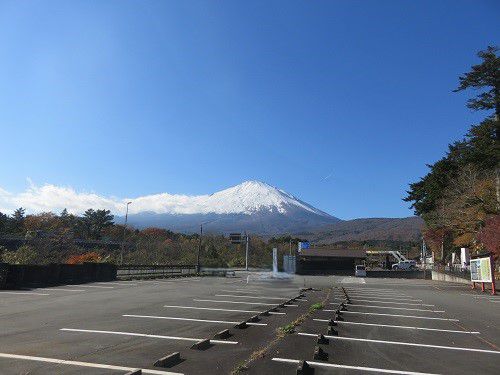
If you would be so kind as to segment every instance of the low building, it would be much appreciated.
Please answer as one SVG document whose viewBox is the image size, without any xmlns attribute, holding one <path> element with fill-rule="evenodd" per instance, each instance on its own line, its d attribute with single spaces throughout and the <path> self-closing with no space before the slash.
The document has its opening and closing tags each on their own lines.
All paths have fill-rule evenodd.
<svg viewBox="0 0 500 375">
<path fill-rule="evenodd" d="M 303 249 L 297 253 L 296 264 L 296 274 L 327 274 L 354 275 L 355 265 L 359 264 L 363 264 L 366 259 L 366 251 L 363 249 L 342 249 L 324 246 L 320 247 L 311 247 L 307 249 Z"/>
</svg>

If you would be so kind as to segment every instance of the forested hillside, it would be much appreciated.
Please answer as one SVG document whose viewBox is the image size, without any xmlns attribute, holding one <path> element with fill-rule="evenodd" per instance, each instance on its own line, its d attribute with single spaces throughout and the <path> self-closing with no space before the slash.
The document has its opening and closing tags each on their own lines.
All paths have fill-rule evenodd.
<svg viewBox="0 0 500 375">
<path fill-rule="evenodd" d="M 410 217 L 406 218 L 365 218 L 343 221 L 319 228 L 319 229 L 311 234 L 310 238 L 314 241 L 322 244 L 349 241 L 389 241 L 416 242 L 420 241 L 421 234 L 421 230 L 424 224 L 423 220 L 418 217 Z"/>
<path fill-rule="evenodd" d="M 109 262 L 120 264 L 196 264 L 198 251 L 200 251 L 201 265 L 208 267 L 243 267 L 245 263 L 245 252 L 244 245 L 232 244 L 227 236 L 219 234 L 191 234 L 178 233 L 159 228 L 136 229 L 113 223 L 114 218 L 109 211 L 89 209 L 82 216 L 72 215 L 65 210 L 59 214 L 45 213 L 26 215 L 23 209 L 19 208 L 10 216 L 0 213 L 0 261 L 16 264 L 76 263 L 89 262 Z M 326 237 L 319 233 L 293 237 L 289 235 L 278 237 L 262 237 L 250 234 L 250 266 L 255 267 L 271 267 L 272 248 L 276 247 L 280 256 L 295 251 L 298 241 L 310 240 L 319 244 L 343 241 L 338 244 L 341 248 L 367 248 L 380 249 L 385 248 L 410 250 L 418 247 L 418 242 L 405 240 L 396 236 L 387 237 L 387 229 L 399 221 L 406 234 L 406 225 L 415 228 L 416 217 L 406 219 L 364 219 L 356 220 L 354 231 L 344 227 L 342 231 L 352 235 L 332 236 L 330 232 Z M 367 235 L 362 234 L 368 229 Z M 385 238 L 380 237 L 385 232 Z"/>
</svg>

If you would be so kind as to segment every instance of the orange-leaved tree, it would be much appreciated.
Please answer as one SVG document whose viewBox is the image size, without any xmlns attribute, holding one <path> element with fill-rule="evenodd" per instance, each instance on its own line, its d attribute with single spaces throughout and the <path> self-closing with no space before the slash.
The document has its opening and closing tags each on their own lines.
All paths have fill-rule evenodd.
<svg viewBox="0 0 500 375">
<path fill-rule="evenodd" d="M 97 263 L 102 261 L 102 257 L 97 252 L 93 251 L 92 252 L 88 252 L 80 255 L 72 255 L 67 258 L 66 263 L 69 264 L 78 264 L 87 263 L 85 262 Z"/>
</svg>

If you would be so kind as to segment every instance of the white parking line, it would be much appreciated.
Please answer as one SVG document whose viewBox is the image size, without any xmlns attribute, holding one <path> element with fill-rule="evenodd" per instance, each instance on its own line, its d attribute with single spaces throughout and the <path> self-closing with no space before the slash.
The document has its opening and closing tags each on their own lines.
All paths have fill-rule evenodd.
<svg viewBox="0 0 500 375">
<path fill-rule="evenodd" d="M 371 298 L 383 300 L 387 300 L 404 301 L 416 302 L 420 302 L 424 301 L 421 299 L 417 299 L 399 298 L 391 298 L 378 296 L 368 295 L 349 295 L 349 298 L 352 299 L 357 299 L 358 297 L 363 298 Z M 343 298 L 343 296 L 340 296 L 340 298 Z"/>
<path fill-rule="evenodd" d="M 472 295 L 472 298 L 479 299 L 486 299 L 493 300 L 497 299 L 495 300 L 500 300 L 500 298 L 498 297 L 496 297 L 492 295 L 488 296 L 478 296 Z"/>
<path fill-rule="evenodd" d="M 241 304 L 257 305 L 272 306 L 277 306 L 277 304 L 275 303 L 262 303 L 258 302 L 238 301 L 232 301 L 220 300 L 200 299 L 193 299 L 193 301 L 200 302 L 213 302 L 220 303 Z M 292 304 L 287 304 L 284 306 L 291 307 L 298 307 L 298 305 Z"/>
<path fill-rule="evenodd" d="M 239 295 L 221 294 L 217 294 L 214 296 L 219 297 L 230 297 L 241 298 L 260 299 L 272 299 L 286 301 L 292 298 L 293 297 L 284 297 L 258 296 L 251 296 Z"/>
<path fill-rule="evenodd" d="M 219 291 L 222 292 L 236 293 L 234 292 L 241 293 L 248 293 L 252 294 L 255 293 L 259 293 L 263 291 L 259 291 L 241 290 L 235 289 L 231 290 L 227 290 L 223 289 Z"/>
<path fill-rule="evenodd" d="M 128 332 L 112 331 L 96 330 L 76 329 L 66 328 L 62 328 L 61 331 L 79 332 L 90 333 L 112 334 L 116 335 L 131 336 L 144 337 L 164 339 L 171 340 L 175 340 L 197 342 L 204 339 L 199 338 L 191 338 L 172 336 L 157 335 Z M 230 344 L 234 345 L 239 343 L 234 341 L 214 340 L 210 339 L 210 343 L 225 344 Z"/>
<path fill-rule="evenodd" d="M 74 289 L 56 288 L 37 288 L 37 290 L 53 291 L 57 291 L 74 292 L 84 292 L 87 290 L 81 289 Z"/>
<path fill-rule="evenodd" d="M 247 313 L 258 314 L 262 313 L 260 311 L 250 310 L 228 309 L 216 308 L 200 307 L 188 306 L 168 305 L 164 305 L 164 307 L 169 308 L 191 309 L 200 310 L 216 311 L 233 312 L 242 312 Z M 273 315 L 284 315 L 287 313 L 283 312 L 269 312 L 269 314 Z"/>
<path fill-rule="evenodd" d="M 22 355 L 11 354 L 5 353 L 0 353 L 0 357 L 3 358 L 15 359 L 24 360 L 35 361 L 48 363 L 52 363 L 60 365 L 70 365 L 84 367 L 105 369 L 130 372 L 136 370 L 137 368 L 94 363 L 67 360 L 51 358 Z M 142 374 L 167 375 L 183 375 L 180 373 L 156 370 L 142 369 Z"/>
<path fill-rule="evenodd" d="M 407 291 L 395 289 L 391 289 L 371 288 L 362 288 L 364 287 L 356 288 L 348 287 L 343 289 L 347 290 L 345 291 L 352 292 L 360 291 L 369 292 L 388 293 L 399 293 L 403 294 Z"/>
<path fill-rule="evenodd" d="M 328 363 L 312 361 L 305 361 L 313 367 L 339 368 L 363 371 L 368 372 L 385 373 L 405 375 L 440 375 L 438 374 L 427 373 L 393 370 L 367 367 L 355 366 L 344 365 Z M 287 363 L 299 364 L 302 361 L 298 360 L 281 358 L 274 357 L 276 358 L 272 358 L 273 361 Z"/>
<path fill-rule="evenodd" d="M 413 300 L 415 299 L 410 296 L 401 296 L 382 294 L 384 295 L 374 294 L 356 294 L 348 293 L 348 297 L 351 298 L 377 298 L 393 300 L 404 300 L 402 301 L 409 300 Z M 346 297 L 341 295 L 340 295 L 339 297 Z"/>
<path fill-rule="evenodd" d="M 347 293 L 350 294 L 361 294 L 380 295 L 392 296 L 401 297 L 412 297 L 405 293 L 387 292 L 366 291 L 357 291 L 347 290 Z"/>
<path fill-rule="evenodd" d="M 140 285 L 138 283 L 122 282 L 96 282 L 96 284 L 105 285 L 115 285 L 132 286 L 136 286 Z"/>
<path fill-rule="evenodd" d="M 442 318 L 436 317 L 424 317 L 420 316 L 402 315 L 395 314 L 377 313 L 360 312 L 346 311 L 342 311 L 342 313 L 350 314 L 369 315 L 381 316 L 402 317 L 411 318 L 422 319 L 433 320 L 454 321 L 460 321 L 457 319 Z M 333 312 L 337 310 L 324 310 L 322 311 L 329 312 Z"/>
<path fill-rule="evenodd" d="M 261 293 L 262 291 L 263 290 L 255 289 L 235 289 L 233 290 L 221 290 L 221 292 L 234 292 L 235 290 L 239 292 L 256 293 Z"/>
<path fill-rule="evenodd" d="M 340 283 L 347 284 L 365 284 L 366 282 L 364 278 L 357 278 L 350 276 L 349 277 L 345 277 L 340 280 Z"/>
<path fill-rule="evenodd" d="M 422 347 L 441 349 L 462 351 L 466 351 L 482 353 L 495 354 L 500 354 L 500 351 L 470 348 L 456 347 L 435 345 L 416 343 L 412 343 L 396 341 L 390 341 L 370 339 L 356 338 L 335 336 L 325 335 L 326 338 L 335 340 L 348 341 L 368 342 L 375 343 L 386 344 L 407 346 Z M 303 333 L 298 333 L 298 335 L 306 336 L 310 336 L 317 337 L 319 334 Z"/>
<path fill-rule="evenodd" d="M 373 297 L 378 298 L 399 299 L 416 299 L 411 296 L 405 295 L 392 294 L 382 293 L 353 293 L 349 292 L 346 294 L 350 297 L 357 297 L 355 296 L 362 297 Z M 343 294 L 338 294 L 337 296 L 341 297 L 345 295 L 342 293 Z"/>
<path fill-rule="evenodd" d="M 382 285 L 387 286 L 389 285 L 394 286 L 407 286 L 426 287 L 439 286 L 444 287 L 461 288 L 465 288 L 469 287 L 469 285 L 460 283 L 460 285 L 449 285 L 436 282 L 435 283 L 423 284 L 414 284 L 410 283 L 406 284 L 402 283 L 387 283 Z"/>
<path fill-rule="evenodd" d="M 450 330 L 442 329 L 428 328 L 411 326 L 389 325 L 385 324 L 365 323 L 359 322 L 337 321 L 335 322 L 338 324 L 356 325 L 371 326 L 381 327 L 396 328 L 405 329 L 420 330 L 429 331 L 446 332 L 450 333 L 473 334 L 480 334 L 480 332 L 474 331 L 470 331 Z M 312 319 L 315 321 L 325 322 L 329 322 L 329 319 Z"/>
<path fill-rule="evenodd" d="M 115 287 L 111 286 L 105 286 L 91 285 L 87 285 L 75 284 L 70 286 L 74 286 L 82 288 L 96 288 L 107 289 L 111 289 Z"/>
<path fill-rule="evenodd" d="M 144 318 L 157 319 L 175 320 L 184 321 L 191 321 L 209 323 L 232 324 L 237 324 L 241 323 L 241 321 L 237 322 L 238 321 L 233 321 L 211 320 L 200 319 L 188 318 L 173 317 L 159 316 L 137 315 L 131 315 L 125 314 L 124 317 Z M 248 322 L 245 324 L 252 326 L 267 326 L 267 323 L 258 323 Z"/>
<path fill-rule="evenodd" d="M 432 304 L 412 303 L 392 302 L 387 301 L 375 300 L 356 299 L 354 299 L 358 302 L 371 302 L 385 304 L 405 305 L 412 306 L 420 306 L 433 307 L 436 306 Z"/>
<path fill-rule="evenodd" d="M 386 309 L 397 310 L 418 311 L 427 312 L 442 313 L 446 312 L 443 310 L 431 310 L 427 309 L 407 308 L 398 307 L 386 306 L 366 305 L 350 304 L 349 304 L 347 306 L 359 307 L 370 308 Z M 336 303 L 329 303 L 333 305 Z"/>
<path fill-rule="evenodd" d="M 0 291 L 0 295 L 4 294 L 19 295 L 32 295 L 47 296 L 51 294 L 46 293 L 28 292 L 16 292 Z"/>
<path fill-rule="evenodd" d="M 375 288 L 364 287 L 356 288 L 352 288 L 348 287 L 347 286 L 346 291 L 371 291 L 390 292 L 397 292 L 398 290 L 393 289 Z"/>
</svg>

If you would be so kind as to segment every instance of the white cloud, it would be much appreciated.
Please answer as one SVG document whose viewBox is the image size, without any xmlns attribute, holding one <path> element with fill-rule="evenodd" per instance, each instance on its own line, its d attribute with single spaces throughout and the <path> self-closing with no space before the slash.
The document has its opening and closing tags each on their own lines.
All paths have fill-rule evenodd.
<svg viewBox="0 0 500 375">
<path fill-rule="evenodd" d="M 49 184 L 44 185 L 40 187 L 35 185 L 28 178 L 29 187 L 23 192 L 16 194 L 8 192 L 0 187 L 0 210 L 6 212 L 10 212 L 19 207 L 24 207 L 28 212 L 33 213 L 52 211 L 53 212 L 60 212 L 66 207 L 70 213 L 79 214 L 90 208 L 108 209 L 115 213 L 121 213 L 123 202 L 113 198 L 102 197 L 93 193 L 78 193 L 74 189 L 67 187 L 61 187 Z"/>
<path fill-rule="evenodd" d="M 18 193 L 12 193 L 0 188 L 0 211 L 6 213 L 12 213 L 17 207 L 24 207 L 28 213 L 51 212 L 58 213 L 65 208 L 72 214 L 81 214 L 89 208 L 98 209 L 107 209 L 116 214 L 121 215 L 125 213 L 126 202 L 130 201 L 134 204 L 128 207 L 130 213 L 146 212 L 188 214 L 207 212 L 206 201 L 208 195 L 197 196 L 173 195 L 166 193 L 144 196 L 136 198 L 126 198 L 122 199 L 102 196 L 95 193 L 79 192 L 70 187 L 64 187 L 48 184 L 37 186 L 28 178 L 28 186 L 24 192 Z"/>
<path fill-rule="evenodd" d="M 29 185 L 25 191 L 20 193 L 12 193 L 0 188 L 0 211 L 11 214 L 17 207 L 24 207 L 28 213 L 51 212 L 58 213 L 65 208 L 72 214 L 81 214 L 89 208 L 98 209 L 107 209 L 117 216 L 125 213 L 126 202 L 131 201 L 130 214 L 146 212 L 180 214 L 213 213 L 250 213 L 260 209 L 275 210 L 284 213 L 287 206 L 297 206 L 313 212 L 317 210 L 297 200 L 293 196 L 266 184 L 254 181 L 249 181 L 216 193 L 209 195 L 190 196 L 186 195 L 174 195 L 166 193 L 130 198 L 105 197 L 94 193 L 78 192 L 70 187 L 64 187 L 48 184 L 37 186 L 28 178 Z"/>
</svg>

